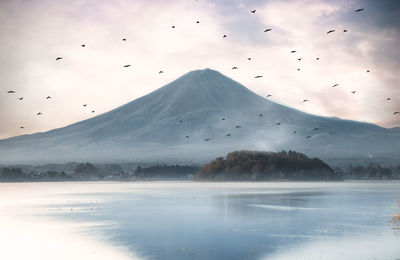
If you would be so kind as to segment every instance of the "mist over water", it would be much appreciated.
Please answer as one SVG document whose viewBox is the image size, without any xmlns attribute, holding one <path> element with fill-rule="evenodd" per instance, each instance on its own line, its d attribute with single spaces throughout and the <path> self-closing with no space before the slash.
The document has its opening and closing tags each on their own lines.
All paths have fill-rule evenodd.
<svg viewBox="0 0 400 260">
<path fill-rule="evenodd" d="M 396 213 L 400 190 L 400 181 L 358 181 L 354 182 L 224 183 L 155 182 L 114 183 L 110 182 L 78 183 L 16 183 L 0 184 L 0 242 L 7 248 L 0 253 L 1 259 L 21 259 L 28 257 L 32 259 L 176 259 L 301 259 L 397 259 L 400 255 L 400 238 L 389 221 Z"/>
</svg>

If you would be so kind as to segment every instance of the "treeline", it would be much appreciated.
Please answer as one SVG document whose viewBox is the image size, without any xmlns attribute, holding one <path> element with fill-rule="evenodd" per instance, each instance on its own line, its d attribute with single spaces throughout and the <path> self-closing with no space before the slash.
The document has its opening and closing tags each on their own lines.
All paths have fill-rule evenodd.
<svg viewBox="0 0 400 260">
<path fill-rule="evenodd" d="M 195 179 L 201 181 L 253 181 L 276 180 L 336 180 L 341 178 L 331 169 L 331 167 L 318 158 L 309 158 L 304 154 L 293 151 L 282 151 L 277 153 L 273 152 L 247 151 L 237 151 L 228 154 L 226 158 L 220 157 L 210 163 L 203 166 L 198 174 L 196 174 Z"/>
<path fill-rule="evenodd" d="M 363 166 L 364 165 L 352 166 L 352 165 L 346 169 L 343 173 L 345 178 L 348 179 L 400 179 L 400 164 L 395 165 L 388 167 L 382 167 L 380 164 L 376 163 L 370 163 L 369 165 Z"/>
<path fill-rule="evenodd" d="M 158 165 L 147 167 L 148 168 L 137 167 L 134 174 L 135 178 L 139 179 L 154 178 L 192 178 L 201 168 L 197 166 L 183 165 L 160 165 L 156 164 Z"/>
</svg>

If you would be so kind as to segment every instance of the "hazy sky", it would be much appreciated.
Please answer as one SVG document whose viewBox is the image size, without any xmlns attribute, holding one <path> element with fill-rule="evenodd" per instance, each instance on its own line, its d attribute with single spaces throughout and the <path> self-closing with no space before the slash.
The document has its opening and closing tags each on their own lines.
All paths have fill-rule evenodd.
<svg viewBox="0 0 400 260">
<path fill-rule="evenodd" d="M 209 68 L 215 69 L 241 83 L 253 91 L 263 96 L 271 94 L 271 100 L 309 113 L 370 122 L 386 127 L 400 126 L 400 117 L 392 114 L 400 109 L 400 1 L 351 0 L 333 1 L 311 0 L 252 0 L 156 0 L 118 0 L 114 1 L 98 0 L 29 0 L 1 0 L 0 5 L 0 138 L 58 128 L 103 113 L 157 89 L 191 70 Z M 302 99 L 310 99 L 309 103 L 302 104 Z M 263 75 L 262 79 L 254 79 L 255 75 Z M 361 12 L 353 12 L 359 8 L 366 8 Z M 59 62 L 54 59 L 59 56 L 64 57 Z M 17 94 L 6 94 L 10 90 L 14 90 Z M 126 64 L 132 64 L 130 68 L 122 68 Z M 337 30 L 333 33 L 326 34 L 330 30 Z M 239 70 L 230 70 L 235 65 Z M 266 28 L 273 29 L 264 34 Z M 255 8 L 256 14 L 250 13 Z M 162 69 L 165 73 L 157 74 Z M 53 98 L 46 100 L 47 95 Z"/>
</svg>

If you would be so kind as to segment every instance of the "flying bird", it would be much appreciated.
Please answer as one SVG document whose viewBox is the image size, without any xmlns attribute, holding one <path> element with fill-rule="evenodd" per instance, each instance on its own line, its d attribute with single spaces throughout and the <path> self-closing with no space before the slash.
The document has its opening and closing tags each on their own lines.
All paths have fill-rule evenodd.
<svg viewBox="0 0 400 260">
<path fill-rule="evenodd" d="M 186 138 L 189 138 L 188 134 L 187 136 L 186 134 Z"/>
<path fill-rule="evenodd" d="M 21 97 L 17 99 L 22 100 L 23 100 L 24 97 Z"/>
<path fill-rule="evenodd" d="M 281 123 L 279 122 L 274 125 L 281 125 Z"/>
<path fill-rule="evenodd" d="M 207 138 L 203 140 L 206 141 L 212 140 L 208 138 Z"/>
<path fill-rule="evenodd" d="M 226 38 L 228 36 L 226 35 L 224 33 L 223 38 Z"/>
<path fill-rule="evenodd" d="M 12 94 L 16 92 L 11 90 L 6 93 Z"/>
<path fill-rule="evenodd" d="M 304 99 L 303 102 L 303 103 L 308 102 L 310 101 L 308 99 Z"/>
<path fill-rule="evenodd" d="M 239 126 L 234 127 L 237 128 L 241 128 L 241 126 L 237 125 Z"/>
<path fill-rule="evenodd" d="M 84 47 L 87 45 L 83 44 L 80 46 Z"/>
<path fill-rule="evenodd" d="M 268 93 L 267 98 L 273 96 L 269 94 Z"/>
<path fill-rule="evenodd" d="M 95 113 L 95 111 L 93 110 L 90 112 Z"/>
<path fill-rule="evenodd" d="M 298 131 L 293 131 L 293 134 L 296 134 L 297 132 Z"/>
<path fill-rule="evenodd" d="M 311 138 L 311 136 L 307 136 L 305 137 L 306 139 Z"/>
<path fill-rule="evenodd" d="M 251 10 L 250 12 L 254 14 L 256 11 L 257 10 Z"/>
<path fill-rule="evenodd" d="M 48 96 L 47 95 L 46 99 L 50 99 L 52 97 Z"/>
<path fill-rule="evenodd" d="M 268 32 L 272 30 L 271 28 L 266 28 L 268 29 L 264 30 L 264 32 Z"/>
<path fill-rule="evenodd" d="M 319 57 L 317 57 L 316 60 L 319 60 Z"/>
<path fill-rule="evenodd" d="M 368 73 L 371 71 L 369 70 L 365 71 Z"/>
<path fill-rule="evenodd" d="M 327 33 L 327 34 L 335 32 L 335 30 L 329 30 Z"/>
<path fill-rule="evenodd" d="M 260 114 L 259 113 L 259 117 L 262 117 L 264 115 Z"/>
<path fill-rule="evenodd" d="M 56 61 L 63 59 L 62 57 L 58 57 L 57 56 Z"/>
<path fill-rule="evenodd" d="M 249 60 L 251 60 L 250 56 L 248 59 Z"/>
<path fill-rule="evenodd" d="M 364 10 L 364 8 L 360 8 L 360 9 L 355 10 L 355 12 L 360 12 Z"/>
<path fill-rule="evenodd" d="M 122 41 L 127 41 L 127 39 L 125 38 L 123 38 Z"/>
<path fill-rule="evenodd" d="M 83 104 L 83 107 L 86 107 L 87 105 L 88 104 Z"/>
<path fill-rule="evenodd" d="M 344 28 L 343 33 L 348 32 L 348 31 L 349 30 L 345 29 Z"/>
<path fill-rule="evenodd" d="M 319 128 L 314 128 L 313 131 L 321 130 Z"/>
<path fill-rule="evenodd" d="M 171 25 L 171 28 L 175 28 L 174 24 L 172 27 Z"/>
<path fill-rule="evenodd" d="M 352 94 L 355 94 L 357 92 L 355 91 L 351 91 Z"/>
<path fill-rule="evenodd" d="M 400 112 L 398 111 L 397 111 L 393 113 L 393 115 L 400 114 Z"/>
<path fill-rule="evenodd" d="M 224 118 L 220 119 L 223 121 L 226 119 Z"/>
<path fill-rule="evenodd" d="M 40 112 L 38 113 L 36 114 L 38 115 L 42 115 L 42 113 Z"/>
<path fill-rule="evenodd" d="M 388 100 L 388 101 L 392 99 L 388 97 L 386 100 Z"/>
<path fill-rule="evenodd" d="M 224 134 L 229 137 L 230 136 L 232 135 L 229 133 L 228 134 Z"/>
<path fill-rule="evenodd" d="M 24 126 L 20 126 L 20 129 L 24 129 Z"/>
<path fill-rule="evenodd" d="M 296 69 L 299 71 L 300 71 L 300 68 Z"/>
<path fill-rule="evenodd" d="M 301 58 L 296 59 L 299 61 L 300 61 L 303 59 Z"/>
<path fill-rule="evenodd" d="M 289 53 L 296 53 L 296 50 L 293 50 Z"/>
<path fill-rule="evenodd" d="M 339 84 L 335 84 L 331 87 L 335 87 L 339 86 Z"/>
<path fill-rule="evenodd" d="M 198 24 L 201 22 L 197 21 L 195 22 Z"/>
<path fill-rule="evenodd" d="M 126 68 L 132 66 L 129 64 L 127 65 L 122 66 Z"/>
<path fill-rule="evenodd" d="M 238 67 L 232 67 L 232 70 L 238 69 Z"/>
<path fill-rule="evenodd" d="M 183 121 L 181 120 L 178 121 L 181 123 L 183 123 Z"/>
<path fill-rule="evenodd" d="M 262 78 L 264 76 L 258 75 L 256 76 L 254 77 L 256 78 Z"/>
</svg>

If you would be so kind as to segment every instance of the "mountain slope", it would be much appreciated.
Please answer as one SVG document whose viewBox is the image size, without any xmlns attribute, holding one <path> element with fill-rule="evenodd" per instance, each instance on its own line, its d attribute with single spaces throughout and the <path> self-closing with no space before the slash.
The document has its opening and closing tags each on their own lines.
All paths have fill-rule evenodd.
<svg viewBox="0 0 400 260">
<path fill-rule="evenodd" d="M 201 161 L 236 149 L 260 149 L 264 150 L 293 149 L 325 157 L 346 156 L 388 156 L 399 151 L 400 133 L 369 124 L 335 118 L 328 118 L 310 115 L 288 107 L 277 104 L 257 95 L 238 83 L 213 70 L 206 69 L 190 72 L 167 85 L 149 94 L 113 110 L 90 119 L 73 124 L 69 126 L 42 133 L 20 136 L 0 141 L 0 161 L 7 162 L 16 161 L 20 162 L 84 160 L 186 160 Z"/>
</svg>

